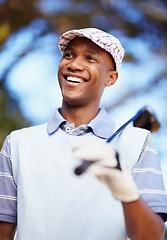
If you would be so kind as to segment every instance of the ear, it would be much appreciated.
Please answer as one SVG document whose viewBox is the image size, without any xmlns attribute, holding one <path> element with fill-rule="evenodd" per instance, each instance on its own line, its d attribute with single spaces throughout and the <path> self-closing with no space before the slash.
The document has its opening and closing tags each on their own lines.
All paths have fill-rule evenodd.
<svg viewBox="0 0 167 240">
<path fill-rule="evenodd" d="M 108 78 L 105 83 L 105 86 L 108 87 L 112 85 L 117 81 L 118 77 L 118 72 L 116 71 L 110 71 L 109 74 Z"/>
</svg>

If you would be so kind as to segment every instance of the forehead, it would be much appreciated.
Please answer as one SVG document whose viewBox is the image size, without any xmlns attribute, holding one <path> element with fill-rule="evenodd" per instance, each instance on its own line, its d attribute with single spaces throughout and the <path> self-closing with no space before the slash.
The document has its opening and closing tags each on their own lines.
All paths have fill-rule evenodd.
<svg viewBox="0 0 167 240">
<path fill-rule="evenodd" d="M 67 49 L 72 48 L 74 49 L 79 47 L 80 48 L 81 46 L 81 49 L 86 49 L 84 48 L 90 49 L 94 50 L 92 51 L 98 54 L 102 54 L 104 52 L 106 54 L 108 53 L 110 56 L 110 54 L 103 49 L 97 45 L 89 39 L 85 37 L 77 37 L 73 39 L 72 39 L 67 46 L 67 48 L 65 49 L 69 50 Z"/>
<path fill-rule="evenodd" d="M 88 52 L 93 54 L 97 56 L 102 60 L 109 64 L 112 68 L 113 69 L 115 69 L 115 66 L 114 61 L 112 57 L 109 52 L 108 52 L 97 45 L 92 41 L 89 39 L 85 37 L 77 37 L 73 39 L 72 39 L 67 46 L 68 47 L 64 50 L 66 51 L 70 50 L 70 49 L 74 51 L 78 51 L 82 53 L 84 52 Z"/>
</svg>

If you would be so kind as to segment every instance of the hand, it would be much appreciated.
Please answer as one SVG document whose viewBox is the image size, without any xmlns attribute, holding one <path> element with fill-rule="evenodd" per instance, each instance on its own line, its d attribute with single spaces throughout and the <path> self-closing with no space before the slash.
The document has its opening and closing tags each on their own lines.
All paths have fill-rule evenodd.
<svg viewBox="0 0 167 240">
<path fill-rule="evenodd" d="M 87 171 L 93 174 L 102 182 L 108 186 L 112 193 L 115 198 L 123 202 L 131 202 L 137 200 L 139 197 L 138 191 L 135 183 L 130 172 L 126 169 L 123 168 L 121 171 L 115 168 L 117 165 L 116 153 L 114 149 L 106 142 L 100 139 L 93 137 L 85 138 L 78 141 L 72 142 L 73 151 L 74 153 L 74 157 L 83 161 L 89 161 L 91 160 L 93 164 L 89 167 Z"/>
</svg>

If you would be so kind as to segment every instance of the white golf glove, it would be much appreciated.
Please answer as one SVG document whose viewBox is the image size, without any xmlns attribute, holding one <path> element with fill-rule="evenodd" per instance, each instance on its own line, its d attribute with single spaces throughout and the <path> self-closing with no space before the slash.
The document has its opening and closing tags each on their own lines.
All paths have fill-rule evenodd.
<svg viewBox="0 0 167 240">
<path fill-rule="evenodd" d="M 85 138 L 75 141 L 71 142 L 73 150 L 74 157 L 83 161 L 92 161 L 93 164 L 89 167 L 87 171 L 92 173 L 102 182 L 108 186 L 112 193 L 115 198 L 123 202 L 131 202 L 137 200 L 139 197 L 137 187 L 132 177 L 131 172 L 124 168 L 120 170 L 115 168 L 117 165 L 116 153 L 114 149 L 106 142 L 94 137 L 88 137 L 90 138 Z"/>
</svg>

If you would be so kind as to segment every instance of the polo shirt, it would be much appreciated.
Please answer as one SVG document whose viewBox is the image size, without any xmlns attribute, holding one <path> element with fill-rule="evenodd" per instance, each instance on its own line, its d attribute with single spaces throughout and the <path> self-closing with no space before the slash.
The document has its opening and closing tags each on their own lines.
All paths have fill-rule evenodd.
<svg viewBox="0 0 167 240">
<path fill-rule="evenodd" d="M 40 151 L 46 151 L 47 158 L 51 154 L 49 161 L 54 163 L 53 153 L 58 153 L 54 151 L 53 140 L 55 138 L 56 147 L 59 154 L 59 160 L 56 160 L 57 168 L 58 170 L 63 161 L 63 156 L 59 149 L 71 159 L 71 154 L 68 142 L 70 137 L 82 137 L 82 135 L 86 136 L 91 134 L 104 140 L 108 138 L 113 134 L 114 128 L 114 123 L 104 109 L 102 108 L 94 119 L 88 125 L 79 126 L 76 130 L 74 124 L 68 124 L 66 120 L 61 115 L 59 110 L 57 109 L 52 117 L 47 124 L 16 131 L 6 138 L 5 142 L 0 154 L 0 177 L 1 181 L 0 188 L 0 220 L 10 222 L 19 222 L 18 227 L 18 232 L 20 231 L 20 237 L 23 233 L 21 221 L 23 219 L 28 220 L 23 212 L 22 199 L 24 199 L 24 195 L 20 197 L 22 193 L 23 189 L 19 190 L 21 183 L 19 179 L 23 179 L 23 183 L 26 177 L 29 178 L 29 171 L 27 174 L 26 169 L 31 169 L 37 176 L 32 180 L 38 180 L 38 175 L 45 167 L 45 162 L 42 158 L 40 166 L 40 159 L 44 154 L 40 156 Z M 131 164 L 128 157 L 132 155 L 127 145 L 127 135 L 128 137 L 128 146 L 131 140 L 134 141 L 134 127 L 127 131 L 125 130 L 125 134 L 120 134 L 117 141 L 113 142 L 113 147 L 120 152 L 121 158 L 125 159 L 124 164 L 131 169 L 133 175 L 141 196 L 154 211 L 159 213 L 163 213 L 164 220 L 166 220 L 167 206 L 167 200 L 163 182 L 162 173 L 157 152 L 153 145 L 150 133 L 144 130 L 138 129 L 135 130 L 142 135 L 145 135 L 145 142 L 141 144 L 141 148 L 138 154 L 139 157 L 136 162 Z M 99 201 L 105 201 L 100 199 L 98 188 L 108 197 L 109 191 L 106 189 L 92 177 L 86 175 L 79 180 L 71 175 L 71 182 L 79 183 L 85 181 L 83 185 L 81 184 L 84 189 L 82 189 L 85 194 L 90 181 L 94 187 L 91 191 L 91 194 L 95 193 L 95 197 L 99 196 Z M 79 239 L 98 239 L 94 229 L 91 233 L 91 237 L 87 235 L 89 231 L 83 229 L 82 222 L 85 215 L 84 209 L 80 209 L 81 206 L 79 206 L 81 216 L 73 216 L 73 222 L 78 221 L 76 226 L 80 228 L 80 235 L 83 230 L 83 238 Z M 44 146 L 37 144 L 32 151 L 29 145 L 30 144 L 24 145 L 24 141 L 20 141 L 23 135 L 25 142 L 32 144 L 27 139 L 34 141 L 33 137 L 37 136 L 39 143 L 42 138 L 48 139 L 43 143 L 46 143 L 47 148 L 44 150 Z M 28 168 L 22 168 L 25 172 L 18 172 L 18 167 L 21 167 L 16 164 L 17 158 L 18 156 Z M 92 204 L 92 198 L 88 199 L 93 196 L 88 193 L 88 198 L 83 198 L 84 203 L 83 205 L 86 211 L 88 211 L 86 207 L 88 203 Z M 23 147 L 17 152 L 11 153 L 11 146 L 18 146 L 19 144 Z M 121 213 L 120 214 L 119 222 L 123 229 L 122 237 L 125 233 L 125 228 Z M 95 216 L 100 219 L 107 210 L 102 207 L 99 211 L 99 217 L 97 217 L 97 212 Z M 66 201 L 68 202 L 72 197 L 72 193 L 68 193 Z M 71 223 L 71 228 L 69 225 L 69 233 L 74 234 L 75 231 L 71 231 L 74 227 Z M 17 211 L 24 218 L 17 220 Z M 119 138 L 124 139 L 123 144 L 119 147 Z M 23 148 L 28 155 L 28 149 L 31 154 L 27 157 L 22 150 Z M 135 155 L 138 150 L 138 139 L 136 139 L 136 148 Z M 118 205 L 118 201 L 113 201 L 112 196 L 110 196 L 112 203 Z M 33 197 L 28 196 L 30 199 L 29 204 L 33 204 Z M 18 144 L 13 143 L 16 135 L 18 139 Z M 58 226 L 60 224 L 56 218 L 52 218 Z M 34 232 L 34 239 L 46 239 L 48 238 L 36 237 Z M 61 203 L 62 198 L 56 200 L 57 205 Z M 63 182 L 63 188 L 67 187 L 68 182 Z M 59 211 L 59 220 L 61 214 L 67 214 L 63 211 Z M 74 160 L 73 169 L 78 164 Z M 89 214 L 86 212 L 86 219 L 89 220 Z M 28 162 L 32 162 L 32 166 L 27 166 Z M 48 202 L 53 203 L 51 199 L 46 198 Z M 28 161 L 32 157 L 35 162 Z M 77 204 L 77 194 L 74 199 Z M 67 239 L 77 239 L 75 236 Z M 63 193 L 59 190 L 59 194 L 63 196 Z M 96 208 L 93 207 L 94 211 L 90 213 L 95 213 Z M 47 174 L 45 176 L 48 185 Z M 96 219 L 99 223 L 94 224 L 100 224 L 101 221 Z M 67 207 L 67 203 L 63 202 L 66 207 Z M 39 161 L 39 166 L 35 163 Z M 67 224 L 69 219 L 67 215 Z M 76 219 L 81 217 L 80 221 Z M 108 200 L 105 205 L 109 204 Z M 112 217 L 108 216 L 111 221 Z M 19 165 L 23 165 L 20 161 Z M 71 161 L 69 167 L 71 169 Z M 60 176 L 56 179 L 60 180 Z M 45 184 L 45 180 L 41 182 Z M 64 240 L 68 238 L 60 238 Z M 25 158 L 27 162 L 24 163 Z M 26 229 L 31 229 L 31 225 L 30 227 Z M 30 134 L 34 134 L 31 137 Z M 19 192 L 19 198 L 17 195 Z M 117 221 L 114 218 L 113 221 Z M 23 239 L 29 239 L 28 237 Z M 112 238 L 115 240 L 118 238 Z M 100 203 L 97 205 L 101 206 Z M 18 234 L 18 239 L 20 239 Z M 100 240 L 103 239 L 99 237 Z"/>
</svg>

